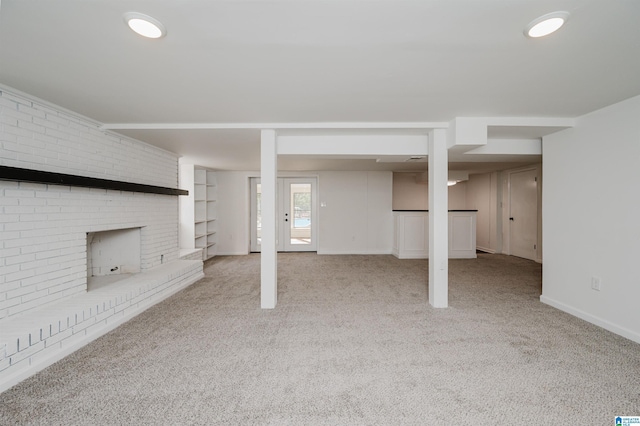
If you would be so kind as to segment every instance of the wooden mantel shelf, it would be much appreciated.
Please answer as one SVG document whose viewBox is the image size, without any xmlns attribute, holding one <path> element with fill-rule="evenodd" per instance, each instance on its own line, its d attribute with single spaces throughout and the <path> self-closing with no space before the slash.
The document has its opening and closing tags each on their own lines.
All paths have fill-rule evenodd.
<svg viewBox="0 0 640 426">
<path fill-rule="evenodd" d="M 92 188 L 157 194 L 178 196 L 181 195 L 188 195 L 188 191 L 186 190 L 142 184 L 120 181 L 96 178 L 74 175 L 42 171 L 12 167 L 4 166 L 0 166 L 0 180 L 26 182 Z"/>
</svg>

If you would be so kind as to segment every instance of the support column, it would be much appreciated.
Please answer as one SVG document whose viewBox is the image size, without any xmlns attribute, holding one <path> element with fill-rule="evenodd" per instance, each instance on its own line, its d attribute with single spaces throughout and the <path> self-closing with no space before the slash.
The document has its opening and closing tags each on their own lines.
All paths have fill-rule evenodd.
<svg viewBox="0 0 640 426">
<path fill-rule="evenodd" d="M 277 143 L 275 130 L 261 130 L 261 222 L 262 226 L 261 231 L 261 309 L 274 309 L 277 302 L 277 254 L 276 237 L 277 233 L 276 220 L 277 170 Z"/>
<path fill-rule="evenodd" d="M 442 129 L 435 129 L 429 133 L 428 147 L 429 151 L 428 160 L 429 236 L 429 303 L 436 308 L 448 308 L 448 188 L 447 184 L 448 176 L 448 157 L 446 131 Z"/>
</svg>

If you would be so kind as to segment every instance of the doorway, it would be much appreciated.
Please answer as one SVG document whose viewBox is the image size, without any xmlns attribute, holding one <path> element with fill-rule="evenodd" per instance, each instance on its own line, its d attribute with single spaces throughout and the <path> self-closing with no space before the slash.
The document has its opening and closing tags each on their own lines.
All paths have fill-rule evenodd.
<svg viewBox="0 0 640 426">
<path fill-rule="evenodd" d="M 281 252 L 317 251 L 317 178 L 278 178 L 276 200 L 278 212 L 276 225 L 277 239 L 277 250 Z M 251 240 L 250 244 L 251 252 L 261 252 L 261 227 L 262 223 L 261 208 L 261 187 L 260 178 L 250 178 L 251 196 L 250 206 L 251 210 Z"/>
<path fill-rule="evenodd" d="M 516 171 L 510 173 L 509 178 L 509 195 L 510 199 L 509 206 L 509 242 L 510 254 L 515 256 L 537 261 L 538 211 L 538 203 L 537 170 L 533 169 Z"/>
</svg>

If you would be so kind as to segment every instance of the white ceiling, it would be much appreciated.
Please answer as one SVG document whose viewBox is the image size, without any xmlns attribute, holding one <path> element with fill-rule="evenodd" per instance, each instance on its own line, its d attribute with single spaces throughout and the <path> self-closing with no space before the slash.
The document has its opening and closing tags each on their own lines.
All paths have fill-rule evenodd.
<svg viewBox="0 0 640 426">
<path fill-rule="evenodd" d="M 202 165 L 224 169 L 257 169 L 259 164 L 259 131 L 254 129 L 223 130 L 203 129 L 179 130 L 140 129 L 141 125 L 198 123 L 447 122 L 456 117 L 496 116 L 519 117 L 576 117 L 640 93 L 640 0 L 382 0 L 378 1 L 262 0 L 258 1 L 170 0 L 138 1 L 2 0 L 0 4 L 0 82 L 111 126 L 130 127 L 118 131 L 179 154 Z M 281 169 L 385 169 L 402 170 L 426 168 L 426 164 L 378 163 L 371 159 L 281 158 Z M 557 10 L 568 10 L 572 15 L 562 30 L 542 40 L 523 37 L 523 28 L 536 17 Z M 163 22 L 169 34 L 160 40 L 142 39 L 127 28 L 121 16 L 129 10 L 148 14 Z M 489 128 L 490 138 L 538 138 L 550 129 Z M 535 161 L 540 158 L 503 158 L 484 159 L 483 165 L 469 165 L 466 169 L 496 167 Z M 466 168 L 456 163 L 451 168 Z"/>
</svg>

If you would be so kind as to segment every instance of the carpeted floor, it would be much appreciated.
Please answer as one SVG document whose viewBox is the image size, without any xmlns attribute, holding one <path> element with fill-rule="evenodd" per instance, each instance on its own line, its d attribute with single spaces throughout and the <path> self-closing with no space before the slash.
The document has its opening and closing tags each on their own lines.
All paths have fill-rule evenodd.
<svg viewBox="0 0 640 426">
<path fill-rule="evenodd" d="M 479 254 L 479 259 L 450 261 L 450 309 L 433 309 L 427 304 L 427 260 L 399 260 L 391 256 L 320 256 L 313 254 L 279 254 L 279 298 L 276 310 L 259 309 L 259 255 L 215 258 L 205 264 L 206 278 L 163 302 L 58 363 L 0 395 L 0 424 L 93 425 L 124 424 L 297 425 L 428 425 L 461 424 L 488 425 L 553 425 L 564 424 L 611 425 L 616 415 L 640 415 L 640 345 L 613 334 L 540 303 L 541 265 L 509 256 Z"/>
</svg>

